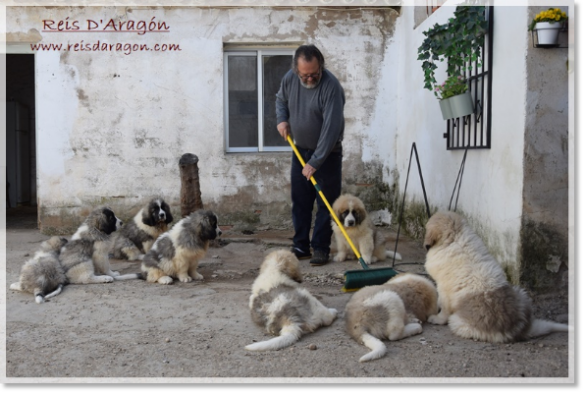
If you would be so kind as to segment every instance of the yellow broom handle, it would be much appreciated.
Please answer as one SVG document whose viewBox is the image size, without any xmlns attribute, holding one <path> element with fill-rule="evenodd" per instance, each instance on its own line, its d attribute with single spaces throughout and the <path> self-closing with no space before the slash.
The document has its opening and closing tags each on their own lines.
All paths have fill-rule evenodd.
<svg viewBox="0 0 585 394">
<path fill-rule="evenodd" d="M 352 249 L 358 260 L 361 259 L 361 256 L 348 235 L 347 234 L 343 226 L 340 222 L 327 200 L 313 176 L 312 175 L 310 179 L 313 184 L 330 212 L 336 223 L 342 232 L 349 244 Z M 291 146 L 297 157 L 303 167 L 306 165 L 303 159 L 292 140 L 289 134 L 287 140 Z"/>
</svg>

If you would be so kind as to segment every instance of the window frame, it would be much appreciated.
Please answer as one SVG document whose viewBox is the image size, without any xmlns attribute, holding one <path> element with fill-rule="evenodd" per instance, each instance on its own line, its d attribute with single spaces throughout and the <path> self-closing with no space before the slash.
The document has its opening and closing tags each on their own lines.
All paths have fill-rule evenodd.
<svg viewBox="0 0 585 394">
<path fill-rule="evenodd" d="M 272 48 L 246 48 L 224 49 L 224 64 L 223 68 L 224 72 L 224 145 L 226 153 L 251 153 L 274 152 L 288 152 L 292 151 L 291 146 L 264 146 L 264 124 L 263 89 L 264 84 L 263 75 L 263 56 L 269 55 L 271 56 L 290 55 L 291 59 L 291 65 L 294 55 L 294 49 L 282 47 L 276 47 Z M 256 56 L 257 73 L 258 109 L 258 147 L 231 147 L 229 143 L 229 107 L 228 58 L 231 56 Z"/>
</svg>

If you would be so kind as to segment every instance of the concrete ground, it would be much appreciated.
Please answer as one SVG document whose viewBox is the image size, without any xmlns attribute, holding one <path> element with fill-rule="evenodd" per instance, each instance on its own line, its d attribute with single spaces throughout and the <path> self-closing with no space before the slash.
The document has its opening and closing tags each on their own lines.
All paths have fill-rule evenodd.
<svg viewBox="0 0 585 394">
<path fill-rule="evenodd" d="M 388 352 L 384 358 L 368 363 L 357 362 L 367 349 L 350 338 L 345 331 L 343 312 L 332 325 L 305 336 L 290 348 L 272 352 L 256 353 L 244 350 L 245 345 L 270 338 L 251 321 L 247 304 L 251 287 L 264 256 L 274 248 L 290 248 L 292 232 L 288 231 L 258 231 L 251 234 L 227 229 L 220 241 L 210 248 L 200 267 L 205 281 L 168 285 L 151 284 L 139 280 L 101 284 L 67 286 L 61 295 L 41 305 L 35 303 L 32 295 L 6 290 L 6 375 L 9 382 L 27 382 L 37 377 L 45 381 L 104 381 L 113 382 L 122 381 L 141 382 L 143 378 L 163 378 L 170 382 L 206 382 L 221 378 L 237 382 L 284 382 L 290 377 L 296 382 L 428 382 L 451 377 L 452 381 L 481 382 L 522 382 L 547 381 L 565 383 L 574 381 L 572 334 L 559 333 L 515 344 L 493 344 L 462 339 L 453 335 L 447 326 L 423 325 L 424 333 L 396 342 L 386 342 Z M 16 208 L 7 211 L 6 248 L 6 288 L 18 279 L 21 266 L 47 237 L 36 230 L 36 218 L 30 209 Z M 323 303 L 342 312 L 352 293 L 341 292 L 344 271 L 359 269 L 357 261 L 333 262 L 321 267 L 311 267 L 306 259 L 301 263 L 305 287 Z M 563 295 L 549 294 L 534 297 L 536 317 L 564 322 L 568 320 L 568 299 Z M 398 249 L 404 258 L 394 269 L 424 274 L 425 251 L 420 244 L 401 235 Z M 113 268 L 123 273 L 138 272 L 138 263 L 112 260 Z M 389 249 L 393 249 L 397 232 L 384 227 Z M 392 261 L 384 261 L 372 267 L 389 267 Z"/>
</svg>

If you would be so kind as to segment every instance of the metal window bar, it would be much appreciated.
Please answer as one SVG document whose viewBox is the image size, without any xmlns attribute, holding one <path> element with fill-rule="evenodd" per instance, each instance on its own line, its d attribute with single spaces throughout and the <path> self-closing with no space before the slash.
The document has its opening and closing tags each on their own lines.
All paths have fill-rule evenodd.
<svg viewBox="0 0 585 394">
<path fill-rule="evenodd" d="M 481 55 L 482 63 L 481 68 L 476 61 L 471 70 L 465 69 L 463 73 L 468 82 L 468 88 L 472 95 L 473 103 L 476 109 L 475 114 L 468 115 L 463 117 L 447 120 L 447 125 L 446 133 L 443 135 L 446 140 L 446 146 L 447 150 L 469 149 L 491 149 L 491 115 L 492 85 L 493 35 L 493 6 L 486 7 L 486 18 L 488 21 L 488 29 Z"/>
</svg>

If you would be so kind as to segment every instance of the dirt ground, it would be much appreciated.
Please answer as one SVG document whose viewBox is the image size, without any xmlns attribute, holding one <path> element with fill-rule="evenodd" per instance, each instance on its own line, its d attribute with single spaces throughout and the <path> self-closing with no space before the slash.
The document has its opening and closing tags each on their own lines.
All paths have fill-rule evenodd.
<svg viewBox="0 0 585 394">
<path fill-rule="evenodd" d="M 140 280 L 100 284 L 67 286 L 61 295 L 41 305 L 35 303 L 32 295 L 7 290 L 6 315 L 6 382 L 30 382 L 32 378 L 56 378 L 42 381 L 77 381 L 69 378 L 105 378 L 90 381 L 141 382 L 141 378 L 163 378 L 170 382 L 215 382 L 214 378 L 232 378 L 244 382 L 262 381 L 254 378 L 282 378 L 271 382 L 284 382 L 291 377 L 296 382 L 352 382 L 341 378 L 367 378 L 354 381 L 389 382 L 427 382 L 440 380 L 423 378 L 470 378 L 465 382 L 490 382 L 492 378 L 502 378 L 509 383 L 534 382 L 534 378 L 554 378 L 550 382 L 569 383 L 574 381 L 574 334 L 558 333 L 521 343 L 495 345 L 456 338 L 446 326 L 423 325 L 424 333 L 396 342 L 386 342 L 389 351 L 384 358 L 368 363 L 357 362 L 368 350 L 351 339 L 345 332 L 343 313 L 332 325 L 305 336 L 292 347 L 278 351 L 258 353 L 244 350 L 245 345 L 270 338 L 252 322 L 247 305 L 251 287 L 264 256 L 272 249 L 291 246 L 291 231 L 263 231 L 247 234 L 232 229 L 225 232 L 200 265 L 205 281 L 168 285 L 150 284 Z M 47 237 L 36 230 L 36 218 L 28 212 L 16 209 L 7 211 L 6 248 L 6 288 L 18 279 L 21 266 Z M 311 267 L 305 259 L 301 263 L 304 276 L 304 286 L 327 306 L 343 310 L 352 293 L 341 293 L 343 272 L 359 268 L 357 262 L 330 263 L 322 267 Z M 536 317 L 568 322 L 568 300 L 565 294 L 550 294 L 534 297 Z M 395 266 L 397 270 L 424 273 L 424 250 L 418 243 L 401 236 L 398 249 L 404 260 Z M 113 269 L 125 273 L 138 272 L 138 263 L 112 260 Z M 396 234 L 392 229 L 383 229 L 393 249 Z M 390 260 L 377 265 L 390 266 Z"/>
</svg>

